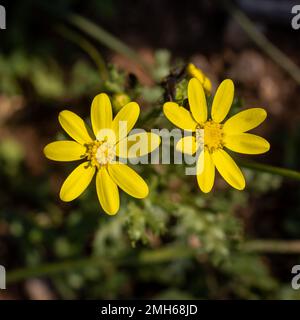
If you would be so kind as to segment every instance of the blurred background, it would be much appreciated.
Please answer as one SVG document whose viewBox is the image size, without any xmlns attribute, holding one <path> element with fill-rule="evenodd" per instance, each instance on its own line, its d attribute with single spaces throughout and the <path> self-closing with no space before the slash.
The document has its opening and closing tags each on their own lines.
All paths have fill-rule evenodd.
<svg viewBox="0 0 300 320">
<path fill-rule="evenodd" d="M 48 2 L 40 0 L 21 0 L 6 4 L 6 30 L 0 30 L 1 47 L 0 54 L 0 264 L 7 268 L 7 290 L 0 290 L 0 299 L 112 299 L 117 298 L 222 299 L 300 299 L 300 292 L 291 288 L 291 267 L 300 263 L 300 184 L 298 173 L 278 175 L 270 170 L 243 169 L 247 182 L 246 191 L 240 192 L 232 189 L 218 176 L 213 192 L 203 196 L 198 187 L 194 176 L 184 176 L 184 165 L 146 165 L 136 168 L 148 183 L 151 191 L 148 199 L 136 201 L 122 193 L 119 215 L 111 217 L 101 211 L 93 184 L 80 198 L 70 203 L 63 203 L 58 196 L 60 185 L 76 163 L 54 163 L 44 158 L 42 150 L 47 143 L 65 137 L 56 117 L 61 110 L 69 109 L 88 119 L 92 98 L 101 91 L 112 95 L 115 113 L 128 98 L 138 101 L 141 107 L 141 128 L 172 127 L 161 115 L 161 107 L 167 94 L 166 81 L 176 82 L 186 63 L 192 62 L 203 70 L 212 81 L 214 90 L 225 77 L 233 79 L 237 88 L 233 113 L 244 107 L 265 107 L 269 118 L 255 131 L 272 143 L 270 152 L 253 158 L 256 162 L 300 171 L 300 70 L 300 30 L 294 30 L 291 25 L 293 0 L 242 0 L 232 3 L 228 1 L 166 1 L 103 0 L 97 1 L 59 0 Z"/>
</svg>

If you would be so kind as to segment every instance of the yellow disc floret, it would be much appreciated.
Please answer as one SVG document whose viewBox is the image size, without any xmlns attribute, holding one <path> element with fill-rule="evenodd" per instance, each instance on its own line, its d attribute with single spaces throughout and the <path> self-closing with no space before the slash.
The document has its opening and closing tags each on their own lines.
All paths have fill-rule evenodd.
<svg viewBox="0 0 300 320">
<path fill-rule="evenodd" d="M 100 165 L 105 165 L 112 162 L 115 158 L 116 154 L 114 145 L 108 142 L 103 142 L 98 148 L 96 153 L 96 157 L 97 161 Z"/>
<path fill-rule="evenodd" d="M 100 166 L 104 166 L 110 163 L 112 163 L 115 158 L 116 154 L 114 145 L 110 143 L 105 140 L 101 141 L 96 140 L 91 143 L 87 145 L 87 158 L 90 162 L 91 165 L 100 168 Z"/>
<path fill-rule="evenodd" d="M 200 128 L 204 130 L 204 146 L 211 152 L 212 152 L 218 149 L 223 148 L 223 133 L 222 124 L 217 123 L 211 120 L 209 120 L 203 124 L 202 128 Z"/>
</svg>

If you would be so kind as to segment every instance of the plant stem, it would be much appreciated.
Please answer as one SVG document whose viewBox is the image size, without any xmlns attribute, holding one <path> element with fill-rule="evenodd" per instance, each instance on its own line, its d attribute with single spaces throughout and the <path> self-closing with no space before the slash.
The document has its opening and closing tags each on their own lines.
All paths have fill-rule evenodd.
<svg viewBox="0 0 300 320">
<path fill-rule="evenodd" d="M 96 66 L 97 66 L 102 79 L 105 80 L 108 78 L 108 73 L 105 62 L 103 58 L 99 52 L 95 47 L 95 46 L 82 36 L 79 34 L 64 26 L 60 26 L 56 29 L 60 34 L 69 40 L 78 45 L 81 49 L 87 53 L 94 62 Z"/>
<path fill-rule="evenodd" d="M 119 259 L 104 257 L 89 257 L 81 259 L 50 263 L 34 267 L 17 269 L 7 273 L 7 283 L 14 283 L 32 277 L 51 276 L 56 274 L 78 270 L 82 270 L 83 268 L 92 266 L 103 267 L 111 263 L 124 267 L 129 266 L 134 268 L 143 265 L 147 265 L 164 263 L 181 259 L 192 258 L 198 255 L 196 251 L 188 247 L 182 246 L 168 246 L 163 248 L 152 250 L 144 250 L 137 256 L 126 259 Z M 258 239 L 245 242 L 241 247 L 241 250 L 251 253 L 265 253 L 288 254 L 300 254 L 300 240 L 292 240 L 288 241 L 284 240 L 262 240 Z"/>
<path fill-rule="evenodd" d="M 160 263 L 169 262 L 173 260 L 179 260 L 177 259 L 192 257 L 194 251 L 185 247 L 174 247 L 166 246 L 166 247 L 154 250 L 143 250 L 138 256 L 127 259 L 119 259 L 103 257 L 89 257 L 81 259 L 58 262 L 50 263 L 34 267 L 17 269 L 10 272 L 8 272 L 6 279 L 8 283 L 14 283 L 31 277 L 48 276 L 64 272 L 79 270 L 85 267 L 96 266 L 105 266 L 109 263 L 113 263 L 117 265 L 127 266 L 146 265 L 156 263 Z"/>
<path fill-rule="evenodd" d="M 263 240 L 256 239 L 258 240 L 254 240 L 246 242 L 243 246 L 243 250 L 247 251 L 248 252 L 267 253 L 288 254 L 299 254 L 300 252 L 300 240 L 269 240 L 261 239 Z"/>
<path fill-rule="evenodd" d="M 233 18 L 243 29 L 246 33 L 259 48 L 263 51 L 276 63 L 283 69 L 300 85 L 300 68 L 289 58 L 280 50 L 275 46 L 259 31 L 251 20 L 240 10 L 230 1 L 226 0 L 220 0 L 223 6 Z"/>
<path fill-rule="evenodd" d="M 127 57 L 133 61 L 139 63 L 144 70 L 148 75 L 152 77 L 152 74 L 150 66 L 132 49 L 124 43 L 114 36 L 99 26 L 87 19 L 79 15 L 75 14 L 71 14 L 69 17 L 69 21 L 74 25 L 110 49 Z"/>
<path fill-rule="evenodd" d="M 289 169 L 273 166 L 265 164 L 261 164 L 259 163 L 241 160 L 237 161 L 242 167 L 259 171 L 266 172 L 277 175 L 293 179 L 300 180 L 300 172 Z"/>
<path fill-rule="evenodd" d="M 73 270 L 80 269 L 89 266 L 100 266 L 104 264 L 103 262 L 104 260 L 100 258 L 85 258 L 83 259 L 66 261 L 60 262 L 50 263 L 42 265 L 36 267 L 24 268 L 17 269 L 8 273 L 6 279 L 7 283 L 12 283 L 17 282 L 21 280 L 33 277 L 47 276 L 63 272 L 67 272 Z"/>
</svg>

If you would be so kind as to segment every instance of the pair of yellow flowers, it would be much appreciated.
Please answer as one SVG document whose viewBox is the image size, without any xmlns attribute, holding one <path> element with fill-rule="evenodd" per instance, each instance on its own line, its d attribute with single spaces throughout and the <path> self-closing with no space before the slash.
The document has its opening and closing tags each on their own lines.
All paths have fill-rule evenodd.
<svg viewBox="0 0 300 320">
<path fill-rule="evenodd" d="M 129 139 L 128 135 L 134 126 L 139 116 L 140 109 L 137 103 L 131 102 L 127 104 L 113 117 L 110 99 L 106 94 L 102 93 L 94 98 L 91 107 L 91 121 L 94 137 L 91 137 L 83 120 L 73 112 L 65 110 L 59 114 L 59 121 L 62 127 L 74 141 L 58 141 L 50 143 L 45 147 L 44 152 L 47 158 L 57 161 L 63 161 L 86 160 L 71 172 L 63 184 L 60 191 L 60 198 L 64 201 L 71 201 L 81 195 L 91 182 L 92 178 L 96 173 L 96 189 L 100 204 L 105 212 L 111 215 L 117 214 L 120 206 L 119 187 L 134 198 L 145 198 L 149 192 L 147 184 L 135 171 L 125 164 L 114 159 L 134 157 L 120 146 Z M 225 151 L 224 147 L 239 153 L 250 154 L 260 154 L 268 151 L 270 147 L 269 143 L 261 137 L 246 132 L 256 127 L 264 121 L 267 115 L 265 110 L 261 108 L 252 108 L 238 113 L 222 124 L 230 109 L 234 96 L 234 83 L 228 79 L 224 80 L 217 89 L 211 108 L 211 117 L 209 117 L 205 93 L 201 82 L 193 77 L 188 84 L 188 92 L 189 110 L 173 102 L 166 102 L 163 108 L 165 116 L 175 125 L 184 130 L 192 132 L 192 135 L 181 138 L 176 145 L 176 149 L 184 153 L 195 154 L 200 146 L 204 146 L 197 161 L 197 167 L 202 169 L 197 170 L 197 179 L 200 189 L 207 194 L 213 188 L 216 168 L 224 179 L 234 188 L 241 190 L 245 188 L 245 180 L 241 171 L 229 154 Z M 159 146 L 160 138 L 153 133 L 136 133 L 136 138 L 145 138 L 150 140 L 149 148 L 141 156 L 151 152 Z M 111 139 L 104 134 L 106 129 L 114 132 L 115 139 Z M 198 138 L 197 132 L 201 130 L 204 134 L 204 141 Z M 123 130 L 120 124 L 124 121 L 128 124 Z M 130 135 L 130 141 L 134 140 Z M 130 142 L 124 144 L 130 146 Z"/>
</svg>

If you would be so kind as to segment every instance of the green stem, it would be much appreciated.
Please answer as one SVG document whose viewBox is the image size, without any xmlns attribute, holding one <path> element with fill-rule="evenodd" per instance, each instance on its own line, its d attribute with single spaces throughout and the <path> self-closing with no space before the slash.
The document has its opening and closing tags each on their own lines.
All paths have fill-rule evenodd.
<svg viewBox="0 0 300 320">
<path fill-rule="evenodd" d="M 100 74 L 103 80 L 106 80 L 108 77 L 108 73 L 105 62 L 102 56 L 93 44 L 92 44 L 82 36 L 68 28 L 63 26 L 59 26 L 57 29 L 58 32 L 67 39 L 78 45 L 84 51 L 88 54 L 98 68 Z"/>
<path fill-rule="evenodd" d="M 237 161 L 242 167 L 259 171 L 266 172 L 277 175 L 293 179 L 300 180 L 300 172 L 289 169 L 274 166 L 247 161 L 241 160 Z"/>
<path fill-rule="evenodd" d="M 249 18 L 230 1 L 226 0 L 220 0 L 223 6 L 229 13 L 233 18 L 243 29 L 256 45 L 263 51 L 276 63 L 283 69 L 300 85 L 300 68 L 290 59 L 281 51 L 275 46 L 260 32 Z"/>
<path fill-rule="evenodd" d="M 87 19 L 79 15 L 75 14 L 71 14 L 69 17 L 69 21 L 74 25 L 110 49 L 127 57 L 133 61 L 138 62 L 151 78 L 152 74 L 150 66 L 132 49 L 124 43 L 114 36 L 109 33 L 105 30 Z"/>
<path fill-rule="evenodd" d="M 300 240 L 264 240 L 266 239 L 261 240 L 257 239 L 259 240 L 254 240 L 247 242 L 243 245 L 243 249 L 248 252 L 267 253 L 288 254 L 299 254 L 300 252 Z"/>
<path fill-rule="evenodd" d="M 6 279 L 8 283 L 14 283 L 31 277 L 50 276 L 55 274 L 77 270 L 80 270 L 85 267 L 95 266 L 102 267 L 109 263 L 113 263 L 117 265 L 128 266 L 144 265 L 167 262 L 193 256 L 193 251 L 185 247 L 170 247 L 167 246 L 160 249 L 143 251 L 136 257 L 128 259 L 118 259 L 103 257 L 91 257 L 75 260 L 65 261 L 45 264 L 36 267 L 16 269 L 8 273 Z"/>
<path fill-rule="evenodd" d="M 14 283 L 27 278 L 43 276 L 47 275 L 47 276 L 63 272 L 67 272 L 73 270 L 73 271 L 79 269 L 89 266 L 100 266 L 104 264 L 105 259 L 97 258 L 85 258 L 85 259 L 65 261 L 61 262 L 50 263 L 42 265 L 36 267 L 26 268 L 22 268 L 14 270 L 8 273 L 6 279 L 7 283 Z"/>
<path fill-rule="evenodd" d="M 143 265 L 147 265 L 165 263 L 182 259 L 191 258 L 196 256 L 196 251 L 188 247 L 178 245 L 173 247 L 167 246 L 163 248 L 152 250 L 143 250 L 138 256 L 125 259 L 119 259 L 104 257 L 89 257 L 81 259 L 50 263 L 30 268 L 22 268 L 11 271 L 7 273 L 7 283 L 14 283 L 29 278 L 33 277 L 50 276 L 65 272 L 68 272 L 76 270 L 81 270 L 86 267 L 104 267 L 111 263 L 124 267 L 129 266 L 134 268 Z M 248 241 L 241 246 L 241 249 L 246 252 L 263 253 L 290 254 L 300 254 L 300 240 L 293 240 L 289 241 L 281 240 L 251 240 L 253 241 Z"/>
</svg>

